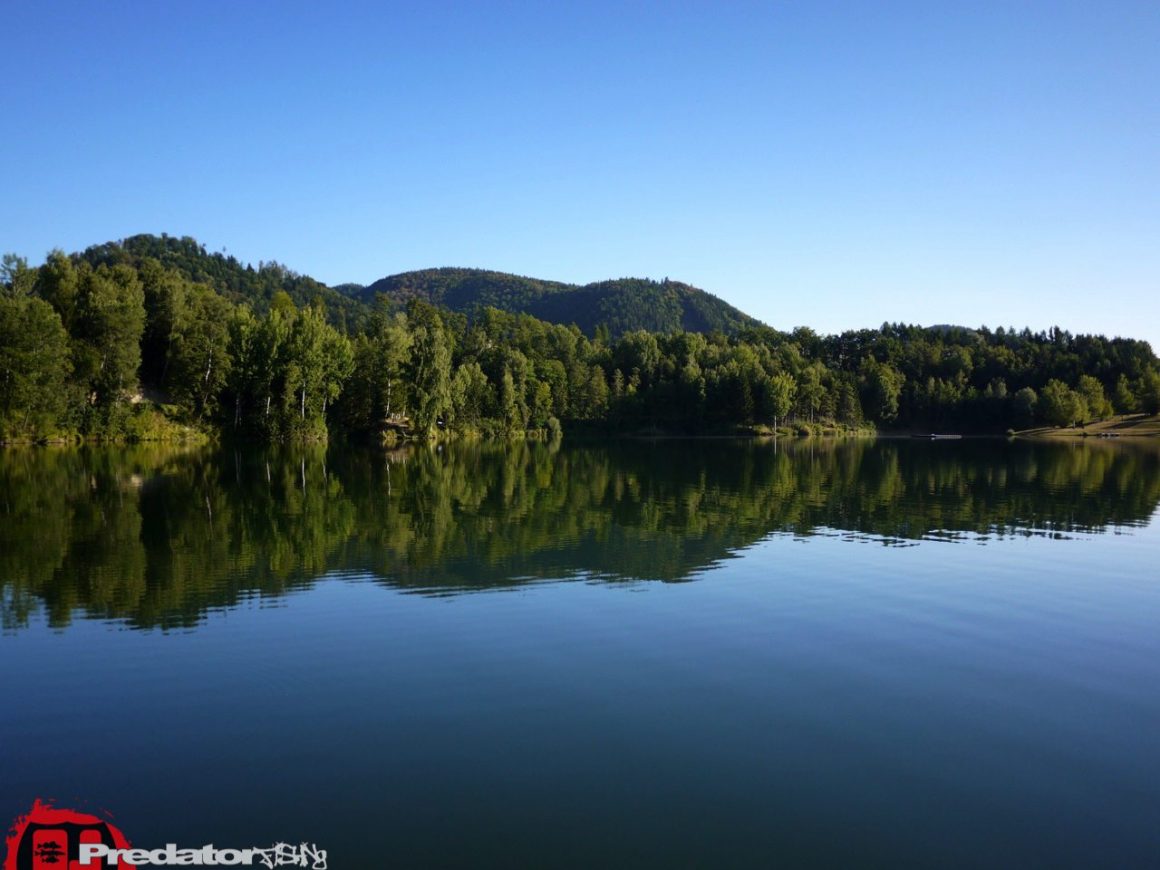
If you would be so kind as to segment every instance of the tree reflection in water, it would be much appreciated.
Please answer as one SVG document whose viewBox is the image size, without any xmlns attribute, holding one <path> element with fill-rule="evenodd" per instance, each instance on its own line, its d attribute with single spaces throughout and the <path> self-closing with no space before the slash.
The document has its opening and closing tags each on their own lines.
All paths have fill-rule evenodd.
<svg viewBox="0 0 1160 870">
<path fill-rule="evenodd" d="M 613 442 L 596 446 L 464 443 L 386 451 L 315 447 L 183 451 L 161 446 L 0 451 L 0 588 L 5 629 L 17 629 L 42 607 L 51 626 L 64 627 L 76 614 L 121 620 L 133 627 L 195 626 L 206 612 L 256 595 L 275 596 L 337 571 L 370 575 L 387 585 L 436 595 L 507 586 L 544 578 L 683 581 L 769 535 L 843 534 L 893 545 L 923 540 L 998 540 L 1020 535 L 1060 536 L 1147 524 L 1160 501 L 1160 450 L 1145 444 L 991 442 L 931 443 L 899 440 L 761 442 L 709 441 Z"/>
</svg>

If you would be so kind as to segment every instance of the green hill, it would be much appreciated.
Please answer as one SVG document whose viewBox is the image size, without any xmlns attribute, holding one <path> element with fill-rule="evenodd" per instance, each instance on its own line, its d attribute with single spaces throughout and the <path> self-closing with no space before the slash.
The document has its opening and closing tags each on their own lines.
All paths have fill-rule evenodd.
<svg viewBox="0 0 1160 870">
<path fill-rule="evenodd" d="M 155 259 L 168 269 L 174 270 L 190 281 L 208 286 L 235 303 L 245 302 L 260 313 L 265 311 L 275 293 L 285 291 L 299 308 L 321 300 L 326 308 L 328 319 L 336 325 L 353 327 L 360 322 L 366 312 L 361 302 L 351 294 L 340 292 L 308 276 L 301 275 L 274 261 L 260 263 L 256 268 L 222 252 L 211 252 L 191 237 L 143 234 L 87 248 L 80 256 L 93 265 L 123 263 L 136 266 L 144 259 Z"/>
<path fill-rule="evenodd" d="M 639 329 L 663 333 L 678 331 L 735 333 L 758 322 L 712 294 L 680 282 L 624 278 L 581 286 L 480 269 L 439 268 L 414 271 L 386 277 L 366 286 L 352 282 L 331 287 L 273 261 L 247 265 L 224 252 L 212 252 L 191 237 L 143 234 L 88 248 L 79 256 L 94 265 L 124 263 L 136 266 L 146 259 L 154 259 L 193 282 L 208 285 L 235 303 L 246 302 L 261 314 L 276 292 L 284 290 L 299 307 L 322 301 L 332 324 L 356 329 L 380 294 L 399 308 L 416 298 L 468 315 L 488 306 L 512 313 L 525 313 L 553 323 L 578 325 L 589 336 L 605 324 L 613 337 Z"/>
<path fill-rule="evenodd" d="M 491 306 L 507 311 L 524 311 L 547 296 L 576 290 L 575 286 L 486 270 L 457 268 L 434 268 L 403 273 L 383 278 L 360 290 L 357 295 L 366 303 L 373 303 L 381 293 L 394 303 L 403 304 L 415 298 L 458 311 L 467 311 L 474 308 Z"/>
<path fill-rule="evenodd" d="M 341 284 L 341 291 L 274 263 L 245 264 L 187 238 L 137 236 L 70 255 L 55 250 L 36 268 L 12 254 L 0 268 L 0 440 L 168 438 L 194 428 L 276 440 L 326 438 L 330 422 L 350 433 L 376 437 L 387 431 L 486 433 L 559 432 L 564 423 L 598 431 L 737 432 L 794 428 L 809 432 L 822 422 L 920 432 L 1000 432 L 1160 411 L 1160 365 L 1147 342 L 1051 330 L 1041 331 L 891 324 L 824 337 L 804 327 L 788 334 L 764 327 L 709 294 L 678 282 L 625 279 L 578 286 L 477 270 L 441 269 L 395 276 L 368 287 Z M 1084 428 L 1087 435 L 1136 436 L 1155 431 L 1155 420 L 1128 417 Z M 371 317 L 370 301 L 401 307 L 413 301 L 408 317 Z M 584 339 L 570 323 L 594 335 L 617 334 L 612 341 Z M 473 317 L 483 305 L 494 315 Z"/>
<path fill-rule="evenodd" d="M 678 331 L 735 333 L 758 322 L 710 293 L 680 282 L 639 279 L 618 279 L 580 286 L 490 271 L 458 268 L 443 268 L 409 272 L 384 278 L 356 292 L 364 302 L 371 303 L 380 294 L 399 306 L 415 297 L 465 314 L 488 306 L 515 313 L 525 313 L 550 322 L 576 325 L 589 335 L 602 325 L 606 325 L 613 336 L 639 329 L 664 333 Z"/>
</svg>

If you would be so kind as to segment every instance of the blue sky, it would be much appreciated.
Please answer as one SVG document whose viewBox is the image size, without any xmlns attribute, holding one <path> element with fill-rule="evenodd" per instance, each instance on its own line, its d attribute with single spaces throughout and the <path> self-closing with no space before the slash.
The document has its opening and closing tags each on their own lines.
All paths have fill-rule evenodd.
<svg viewBox="0 0 1160 870">
<path fill-rule="evenodd" d="M 680 279 L 705 288 L 780 329 L 803 324 L 828 332 L 895 321 L 1069 328 L 1146 338 L 1160 351 L 1160 3 L 948 3 L 296 3 L 292 2 L 122 3 L 8 3 L 0 61 L 1 248 L 40 261 L 53 246 L 71 250 L 141 232 L 189 235 L 247 261 L 274 259 L 328 282 L 368 282 L 393 272 L 438 265 L 476 266 L 576 282 L 627 276 Z"/>
</svg>

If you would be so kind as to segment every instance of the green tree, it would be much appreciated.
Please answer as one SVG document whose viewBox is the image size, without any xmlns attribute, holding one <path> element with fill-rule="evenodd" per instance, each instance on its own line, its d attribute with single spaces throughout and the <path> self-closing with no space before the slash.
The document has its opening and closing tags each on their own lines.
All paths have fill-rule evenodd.
<svg viewBox="0 0 1160 870">
<path fill-rule="evenodd" d="M 568 384 L 566 367 L 560 359 L 546 359 L 538 362 L 536 366 L 536 375 L 539 380 L 549 385 L 552 398 L 552 414 L 558 417 L 566 415 L 568 411 Z"/>
<path fill-rule="evenodd" d="M 341 416 L 348 428 L 357 431 L 379 431 L 390 418 L 406 405 L 407 398 L 405 373 L 410 360 L 412 339 L 407 327 L 405 315 L 388 316 L 384 313 L 376 313 L 372 318 L 367 333 L 356 338 L 353 350 L 354 357 L 352 375 L 343 390 Z"/>
<path fill-rule="evenodd" d="M 1015 421 L 1022 429 L 1032 425 L 1036 415 L 1036 410 L 1039 400 L 1035 390 L 1030 387 L 1023 387 L 1014 394 L 1012 405 Z"/>
<path fill-rule="evenodd" d="M 458 367 L 451 383 L 452 411 L 453 423 L 460 428 L 474 428 L 480 425 L 493 402 L 491 386 L 486 375 L 477 362 L 472 361 Z"/>
<path fill-rule="evenodd" d="M 599 366 L 592 366 L 586 382 L 583 387 L 581 406 L 584 411 L 584 416 L 590 419 L 597 419 L 602 418 L 608 407 L 609 397 L 609 388 L 603 369 Z"/>
<path fill-rule="evenodd" d="M 531 400 L 529 410 L 529 422 L 532 427 L 538 429 L 546 427 L 549 419 L 552 415 L 553 405 L 553 398 L 550 385 L 544 381 L 532 380 L 530 384 Z"/>
<path fill-rule="evenodd" d="M 140 363 L 140 342 L 145 323 L 144 294 L 135 270 L 123 264 L 110 268 L 103 265 L 94 270 L 84 265 L 79 278 L 73 327 L 73 351 L 75 375 L 88 392 L 91 405 L 102 410 L 105 424 L 111 410 L 125 402 L 137 387 L 137 374 Z"/>
<path fill-rule="evenodd" d="M 408 374 L 411 394 L 413 398 L 413 422 L 418 432 L 429 433 L 435 428 L 437 421 L 450 411 L 451 403 L 450 387 L 452 352 L 439 312 L 432 306 L 421 303 L 411 305 L 409 315 L 412 326 L 412 350 Z"/>
<path fill-rule="evenodd" d="M 52 431 L 63 413 L 66 394 L 65 386 L 70 367 L 67 335 L 56 311 L 43 300 L 22 295 L 14 296 L 0 295 L 0 439 L 11 437 L 35 437 Z"/>
<path fill-rule="evenodd" d="M 246 371 L 251 374 L 253 390 L 252 399 L 257 415 L 253 427 L 269 436 L 280 432 L 282 419 L 281 404 L 277 406 L 273 404 L 275 397 L 285 394 L 284 385 L 286 381 L 292 331 L 297 314 L 292 302 L 288 310 L 285 306 L 272 306 L 260 323 L 247 349 L 248 353 Z M 240 358 L 235 352 L 234 359 Z"/>
<path fill-rule="evenodd" d="M 863 375 L 869 398 L 869 406 L 875 419 L 881 422 L 891 422 L 898 417 L 900 406 L 899 402 L 903 385 L 906 377 L 891 365 L 877 362 L 870 359 L 864 369 Z"/>
<path fill-rule="evenodd" d="M 1122 373 L 1118 377 L 1113 396 L 1113 405 L 1118 414 L 1129 414 L 1135 412 L 1138 406 L 1136 397 L 1132 390 L 1127 376 Z"/>
<path fill-rule="evenodd" d="M 1103 387 L 1099 380 L 1090 375 L 1084 374 L 1079 379 L 1076 391 L 1082 398 L 1085 404 L 1087 412 L 1085 418 L 1089 416 L 1096 419 L 1101 419 L 1111 416 L 1112 408 L 1105 395 Z"/>
<path fill-rule="evenodd" d="M 285 347 L 281 376 L 282 390 L 281 425 L 286 433 L 311 438 L 323 437 L 326 433 L 326 414 L 329 404 L 340 395 L 343 382 L 350 374 L 353 364 L 353 356 L 349 340 L 328 324 L 322 311 L 314 306 L 300 310 L 293 320 Z"/>
<path fill-rule="evenodd" d="M 67 332 L 72 332 L 75 316 L 80 279 L 77 269 L 70 259 L 60 250 L 53 250 L 48 256 L 45 263 L 38 269 L 34 287 L 36 295 L 48 302 L 58 313 Z"/>
<path fill-rule="evenodd" d="M 185 309 L 188 284 L 178 273 L 164 268 L 159 261 L 150 258 L 143 261 L 137 268 L 142 284 L 146 317 L 141 343 L 141 376 L 143 381 L 159 386 L 164 383 L 171 358 L 170 353 L 174 339 L 179 335 L 185 316 Z"/>
<path fill-rule="evenodd" d="M 768 379 L 769 410 L 771 414 L 774 428 L 777 428 L 779 419 L 783 419 L 793 407 L 797 385 L 796 381 L 789 373 L 779 372 Z"/>
<path fill-rule="evenodd" d="M 10 296 L 21 297 L 30 295 L 34 289 L 37 275 L 35 271 L 29 268 L 27 260 L 12 253 L 6 253 L 0 261 L 0 291 Z"/>
<path fill-rule="evenodd" d="M 505 367 L 502 372 L 500 381 L 498 385 L 497 406 L 499 417 L 507 431 L 512 432 L 522 430 L 526 424 L 526 419 L 521 409 L 520 392 L 517 388 L 510 368 Z"/>
<path fill-rule="evenodd" d="M 856 425 L 862 423 L 863 415 L 857 389 L 850 381 L 843 379 L 838 389 L 838 400 L 837 411 L 838 417 L 841 421 L 850 425 Z"/>
<path fill-rule="evenodd" d="M 1151 369 L 1142 375 L 1137 384 L 1136 393 L 1138 407 L 1145 413 L 1150 414 L 1160 413 L 1160 373 Z"/>
<path fill-rule="evenodd" d="M 641 330 L 625 334 L 616 344 L 613 354 L 614 366 L 623 372 L 638 372 L 641 385 L 646 388 L 652 384 L 656 376 L 661 360 L 661 354 L 656 335 Z"/>
<path fill-rule="evenodd" d="M 814 421 L 815 416 L 821 405 L 825 392 L 823 383 L 824 367 L 817 362 L 804 368 L 797 379 L 797 396 L 803 412 L 809 416 L 810 422 Z"/>
<path fill-rule="evenodd" d="M 1087 410 L 1083 397 L 1058 379 L 1051 379 L 1040 393 L 1038 406 L 1041 417 L 1052 426 L 1073 426 L 1085 418 Z"/>
<path fill-rule="evenodd" d="M 258 349 L 260 324 L 248 307 L 240 306 L 232 311 L 228 326 L 229 334 L 229 352 L 232 364 L 227 381 L 226 390 L 229 397 L 232 425 L 235 431 L 243 427 L 247 416 L 255 407 L 260 395 L 269 391 L 261 384 L 261 374 L 264 364 Z"/>
<path fill-rule="evenodd" d="M 224 298 L 206 287 L 192 287 L 180 323 L 176 328 L 168 355 L 170 360 L 165 384 L 186 413 L 199 421 L 217 416 L 222 391 L 229 380 L 233 359 L 230 352 L 230 326 L 233 306 Z"/>
</svg>

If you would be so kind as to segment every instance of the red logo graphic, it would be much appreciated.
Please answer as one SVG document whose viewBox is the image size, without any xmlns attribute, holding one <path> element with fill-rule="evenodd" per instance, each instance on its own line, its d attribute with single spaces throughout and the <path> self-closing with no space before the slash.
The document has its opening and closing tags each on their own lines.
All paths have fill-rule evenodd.
<svg viewBox="0 0 1160 870">
<path fill-rule="evenodd" d="M 37 800 L 28 814 L 18 819 L 7 837 L 7 854 L 2 870 L 79 870 L 83 867 L 78 861 L 81 843 L 101 844 L 118 849 L 129 849 L 129 843 L 122 833 L 110 823 L 91 815 L 53 807 L 48 803 Z M 132 865 L 120 861 L 115 864 L 97 860 L 84 866 L 85 870 L 110 870 L 115 867 L 129 869 Z"/>
</svg>

